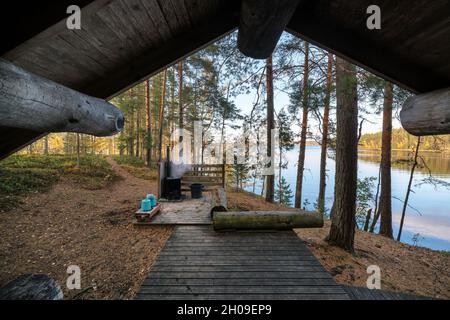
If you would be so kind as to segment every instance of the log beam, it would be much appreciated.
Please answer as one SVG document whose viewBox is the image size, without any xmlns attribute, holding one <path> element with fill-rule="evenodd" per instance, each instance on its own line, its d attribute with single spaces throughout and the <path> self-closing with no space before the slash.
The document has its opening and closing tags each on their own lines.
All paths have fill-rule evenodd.
<svg viewBox="0 0 450 320">
<path fill-rule="evenodd" d="M 63 300 L 64 295 L 60 287 L 56 281 L 50 277 L 44 274 L 36 274 L 28 273 L 22 275 L 10 282 L 0 289 L 0 300 Z"/>
<path fill-rule="evenodd" d="M 417 136 L 450 134 L 450 88 L 436 91 L 409 97 L 404 104 L 400 114 L 401 123 L 404 129 L 411 134 Z"/>
<path fill-rule="evenodd" d="M 310 212 L 302 210 L 298 210 L 294 211 L 256 211 L 234 212 L 213 212 L 213 224 L 214 230 L 289 230 L 295 228 L 322 228 L 324 223 L 323 215 L 317 212 Z"/>
<path fill-rule="evenodd" d="M 26 71 L 5 60 L 0 59 L 0 127 L 5 127 L 25 129 L 43 133 L 58 132 L 73 132 L 89 134 L 97 136 L 109 136 L 120 132 L 124 125 L 124 117 L 122 112 L 113 105 L 104 100 L 86 95 Z"/>
<path fill-rule="evenodd" d="M 294 13 L 300 0 L 243 0 L 241 6 L 241 12 L 239 29 L 238 34 L 238 48 L 244 54 L 250 57 L 258 59 L 265 59 L 269 57 L 275 48 L 282 33 Z"/>
</svg>

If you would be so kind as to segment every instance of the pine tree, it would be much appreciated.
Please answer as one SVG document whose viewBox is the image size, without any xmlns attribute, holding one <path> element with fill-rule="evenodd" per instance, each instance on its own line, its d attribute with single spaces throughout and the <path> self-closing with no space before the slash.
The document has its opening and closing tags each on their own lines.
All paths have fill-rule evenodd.
<svg viewBox="0 0 450 320">
<path fill-rule="evenodd" d="M 278 185 L 276 190 L 275 193 L 275 201 L 281 204 L 283 204 L 287 206 L 292 206 L 292 203 L 293 193 L 290 188 L 289 184 L 283 176 L 282 176 L 280 180 L 278 181 Z"/>
<path fill-rule="evenodd" d="M 354 244 L 356 204 L 357 178 L 357 147 L 358 125 L 357 87 L 356 70 L 355 66 L 341 58 L 337 58 L 336 63 L 336 86 L 337 108 L 336 131 L 337 129 L 336 154 L 336 167 L 335 182 L 334 201 L 332 217 L 332 222 L 328 238 L 329 242 L 350 251 L 354 251 Z"/>
<path fill-rule="evenodd" d="M 302 94 L 303 92 L 302 105 L 303 110 L 301 127 L 300 140 L 299 152 L 297 172 L 296 188 L 295 197 L 295 207 L 300 209 L 302 202 L 302 191 L 303 181 L 304 167 L 306 148 L 306 141 L 308 125 L 309 101 L 309 94 L 308 90 L 309 80 L 309 43 L 305 41 L 305 57 L 304 66 L 303 87 Z"/>
</svg>

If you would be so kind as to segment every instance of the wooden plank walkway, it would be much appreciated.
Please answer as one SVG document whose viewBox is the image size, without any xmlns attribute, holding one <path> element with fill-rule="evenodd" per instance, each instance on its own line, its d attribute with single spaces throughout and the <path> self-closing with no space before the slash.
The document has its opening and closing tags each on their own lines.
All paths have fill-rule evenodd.
<svg viewBox="0 0 450 320">
<path fill-rule="evenodd" d="M 209 192 L 205 192 L 203 197 L 199 199 L 193 199 L 188 196 L 183 201 L 175 202 L 160 202 L 162 206 L 161 212 L 160 212 L 153 217 L 150 222 L 146 222 L 145 225 L 212 225 L 210 214 L 212 208 L 211 201 L 211 195 Z"/>
<path fill-rule="evenodd" d="M 322 266 L 293 231 L 269 232 L 214 232 L 211 226 L 176 226 L 174 232 L 163 249 L 138 293 L 137 299 L 163 300 L 167 299 L 196 300 L 220 299 L 229 300 L 255 299 L 274 300 L 322 299 L 350 299 L 342 286 L 337 285 L 331 276 Z"/>
</svg>

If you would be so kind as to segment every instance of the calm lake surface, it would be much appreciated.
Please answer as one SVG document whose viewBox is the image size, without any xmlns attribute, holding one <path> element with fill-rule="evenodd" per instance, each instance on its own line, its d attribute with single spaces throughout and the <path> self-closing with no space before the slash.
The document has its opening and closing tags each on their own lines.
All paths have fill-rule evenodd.
<svg viewBox="0 0 450 320">
<path fill-rule="evenodd" d="M 402 242 L 414 244 L 414 238 L 418 239 L 417 245 L 434 249 L 450 251 L 450 190 L 441 186 L 437 187 L 427 184 L 417 186 L 423 179 L 429 177 L 428 170 L 424 168 L 418 168 L 415 173 L 413 183 L 413 191 L 410 195 L 409 204 L 415 209 L 407 208 L 404 228 L 402 234 Z M 402 151 L 393 152 L 392 177 L 392 200 L 394 237 L 397 236 L 403 203 L 410 175 L 410 167 L 406 164 L 397 162 L 397 160 L 410 159 L 410 153 Z M 307 209 L 313 210 L 318 194 L 320 159 L 320 147 L 307 147 L 305 165 L 303 200 L 308 202 Z M 422 152 L 421 155 L 426 162 L 434 177 L 450 183 L 450 155 L 444 156 L 438 153 Z M 379 152 L 368 150 L 360 150 L 358 165 L 358 178 L 371 177 L 378 177 L 380 156 Z M 298 147 L 285 155 L 288 162 L 288 168 L 283 170 L 283 175 L 291 186 L 291 190 L 295 193 L 297 167 Z M 333 200 L 335 167 L 335 161 L 328 158 L 327 167 L 326 208 L 331 208 Z M 261 182 L 255 187 L 255 193 L 260 194 L 261 188 Z M 248 185 L 245 190 L 252 191 L 252 186 Z M 372 193 L 376 193 L 376 181 Z"/>
</svg>

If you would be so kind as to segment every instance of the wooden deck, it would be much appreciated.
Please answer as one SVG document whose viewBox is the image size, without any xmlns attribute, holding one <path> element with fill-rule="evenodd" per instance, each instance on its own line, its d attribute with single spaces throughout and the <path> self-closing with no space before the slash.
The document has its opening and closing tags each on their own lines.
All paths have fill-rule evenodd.
<svg viewBox="0 0 450 320">
<path fill-rule="evenodd" d="M 278 300 L 325 299 L 349 299 L 349 296 L 341 286 L 337 285 L 331 276 L 322 266 L 293 231 L 271 232 L 214 232 L 211 226 L 177 226 L 145 280 L 136 299 L 164 300 L 169 299 L 193 300 L 198 299 L 204 300 L 217 299 L 234 300 L 249 299 Z"/>
<path fill-rule="evenodd" d="M 152 217 L 151 221 L 143 223 L 135 222 L 138 225 L 210 225 L 212 224 L 210 215 L 212 207 L 211 200 L 211 194 L 206 191 L 201 199 L 192 199 L 187 195 L 188 198 L 182 201 L 164 202 L 160 202 L 162 207 L 161 211 Z"/>
</svg>

